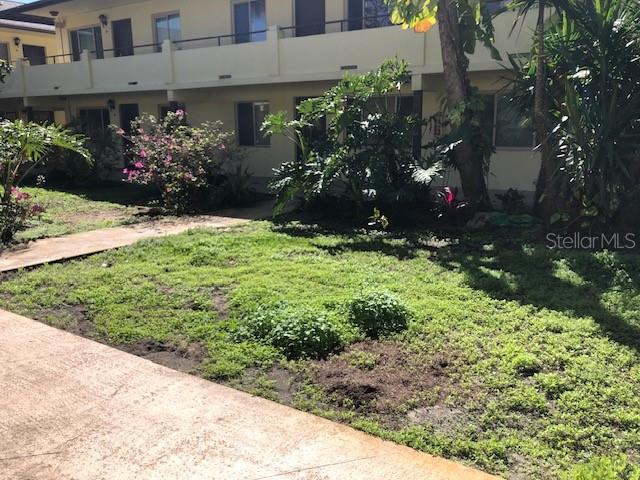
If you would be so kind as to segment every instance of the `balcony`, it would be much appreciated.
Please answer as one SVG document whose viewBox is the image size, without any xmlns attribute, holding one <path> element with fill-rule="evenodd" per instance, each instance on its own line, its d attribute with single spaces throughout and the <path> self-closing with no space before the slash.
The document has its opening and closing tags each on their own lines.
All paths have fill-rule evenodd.
<svg viewBox="0 0 640 480">
<path fill-rule="evenodd" d="M 48 57 L 44 65 L 30 65 L 24 61 L 18 63 L 14 71 L 0 87 L 0 98 L 55 96 L 141 91 L 174 90 L 223 86 L 338 79 L 347 71 L 361 71 L 376 68 L 386 59 L 395 57 L 407 59 L 414 73 L 437 73 L 442 71 L 438 31 L 436 27 L 426 34 L 419 34 L 393 26 L 355 30 L 349 30 L 353 19 L 326 23 L 323 34 L 296 36 L 296 27 L 271 27 L 266 31 L 252 32 L 251 37 L 262 40 L 240 43 L 235 35 L 226 35 L 137 46 L 124 57 L 117 51 L 83 52 L 78 61 L 73 61 L 72 55 Z M 495 19 L 496 44 L 506 60 L 508 54 L 527 52 L 530 46 L 528 34 L 509 36 L 513 20 L 513 14 L 504 14 Z M 501 70 L 501 65 L 492 59 L 486 49 L 479 47 L 471 58 L 470 69 L 474 71 Z"/>
</svg>

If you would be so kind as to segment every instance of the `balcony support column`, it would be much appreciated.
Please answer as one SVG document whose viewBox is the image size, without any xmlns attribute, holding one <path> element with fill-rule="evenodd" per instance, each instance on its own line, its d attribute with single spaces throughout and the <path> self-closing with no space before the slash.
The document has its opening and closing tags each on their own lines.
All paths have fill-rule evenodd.
<svg viewBox="0 0 640 480">
<path fill-rule="evenodd" d="M 34 110 L 32 106 L 26 106 L 24 111 L 25 113 L 27 123 L 28 122 L 33 122 L 34 118 Z"/>
<path fill-rule="evenodd" d="M 167 76 L 166 81 L 166 85 L 171 85 L 175 83 L 175 71 L 174 56 L 175 46 L 171 40 L 165 40 L 162 44 L 161 48 L 162 54 L 164 58 L 165 66 Z"/>
<path fill-rule="evenodd" d="M 276 76 L 280 75 L 280 53 L 279 49 L 280 37 L 280 28 L 277 26 L 270 26 L 267 32 L 267 43 L 272 56 L 270 63 L 271 66 L 269 71 L 270 75 Z"/>
<path fill-rule="evenodd" d="M 423 118 L 423 101 L 424 97 L 423 92 L 423 80 L 422 75 L 412 75 L 413 108 L 413 113 L 420 121 L 415 128 L 413 138 L 413 156 L 417 159 L 421 158 L 422 148 L 422 127 L 421 122 Z"/>
</svg>

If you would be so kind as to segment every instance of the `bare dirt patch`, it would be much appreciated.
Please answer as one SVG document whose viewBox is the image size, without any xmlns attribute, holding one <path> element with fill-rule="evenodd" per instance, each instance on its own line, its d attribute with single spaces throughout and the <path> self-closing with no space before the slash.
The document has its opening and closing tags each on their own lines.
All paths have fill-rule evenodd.
<svg viewBox="0 0 640 480">
<path fill-rule="evenodd" d="M 420 358 L 408 350 L 400 343 L 388 341 L 367 341 L 352 345 L 345 351 L 326 360 L 313 362 L 312 366 L 314 382 L 323 388 L 331 400 L 340 406 L 365 414 L 377 414 L 394 424 L 399 421 L 395 419 L 400 408 L 410 402 L 431 406 L 442 399 L 450 385 L 446 370 L 448 363 L 444 358 L 427 360 Z M 359 360 L 363 358 L 368 360 L 364 362 Z"/>
<path fill-rule="evenodd" d="M 203 345 L 196 343 L 190 343 L 182 345 L 177 345 L 173 343 L 148 339 L 129 344 L 121 345 L 117 347 L 126 352 L 143 358 L 172 369 L 187 373 L 195 373 L 206 355 L 205 349 Z"/>
</svg>

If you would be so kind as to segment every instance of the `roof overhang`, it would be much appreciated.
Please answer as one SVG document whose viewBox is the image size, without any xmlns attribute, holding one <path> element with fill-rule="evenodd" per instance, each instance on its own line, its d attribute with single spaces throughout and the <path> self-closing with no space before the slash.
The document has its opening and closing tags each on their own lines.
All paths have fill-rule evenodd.
<svg viewBox="0 0 640 480">
<path fill-rule="evenodd" d="M 54 19 L 50 17 L 46 17 L 29 14 L 29 12 L 39 9 L 70 1 L 71 0 L 39 0 L 28 4 L 26 4 L 4 10 L 0 10 L 0 19 L 1 19 L 47 25 L 54 25 Z"/>
</svg>

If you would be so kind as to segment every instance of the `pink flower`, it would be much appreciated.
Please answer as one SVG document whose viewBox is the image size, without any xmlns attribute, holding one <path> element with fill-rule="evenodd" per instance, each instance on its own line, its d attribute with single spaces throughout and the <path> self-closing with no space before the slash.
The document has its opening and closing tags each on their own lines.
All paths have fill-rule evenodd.
<svg viewBox="0 0 640 480">
<path fill-rule="evenodd" d="M 122 136 L 126 133 L 125 132 L 122 128 L 118 128 L 116 131 L 116 134 L 120 136 Z"/>
<path fill-rule="evenodd" d="M 122 173 L 126 175 L 130 172 L 129 171 L 126 167 L 125 169 L 123 169 Z"/>
<path fill-rule="evenodd" d="M 179 118 L 183 118 L 185 115 L 185 111 L 181 109 L 177 109 L 175 113 Z"/>
<path fill-rule="evenodd" d="M 141 162 L 139 161 L 134 163 L 134 167 L 139 170 L 143 168 L 144 168 L 144 164 Z"/>
<path fill-rule="evenodd" d="M 226 150 L 226 146 L 223 144 L 222 143 L 219 147 L 219 149 L 223 151 Z"/>
<path fill-rule="evenodd" d="M 139 153 L 139 157 L 143 158 L 147 158 L 147 154 L 146 150 L 142 149 Z"/>
</svg>

